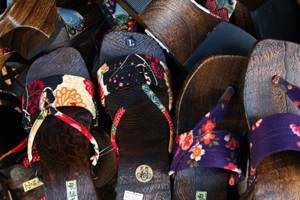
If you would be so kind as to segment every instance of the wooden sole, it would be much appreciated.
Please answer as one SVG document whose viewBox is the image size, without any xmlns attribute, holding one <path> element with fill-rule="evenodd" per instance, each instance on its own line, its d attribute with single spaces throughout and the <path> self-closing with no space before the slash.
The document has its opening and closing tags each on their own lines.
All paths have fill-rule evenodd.
<svg viewBox="0 0 300 200">
<path fill-rule="evenodd" d="M 157 0 L 149 1 L 150 3 L 138 14 L 126 1 L 118 0 L 119 3 L 143 26 L 147 29 L 160 41 L 166 46 L 177 61 L 182 64 L 189 58 L 195 49 L 206 37 L 209 32 L 220 22 L 220 20 L 212 16 L 199 8 L 189 0 Z"/>
<path fill-rule="evenodd" d="M 273 75 L 278 75 L 296 85 L 300 86 L 300 80 L 299 76 L 300 72 L 299 64 L 300 50 L 299 45 L 293 43 L 273 40 L 265 40 L 258 43 L 252 53 L 249 62 L 245 80 L 244 97 L 244 104 L 247 117 L 250 125 L 258 119 L 279 113 L 289 113 L 300 114 L 299 110 L 293 106 L 286 95 L 278 88 L 273 86 L 271 80 Z M 300 199 L 300 171 L 299 152 L 281 152 L 283 153 L 274 154 L 264 159 L 256 169 L 257 175 L 253 190 L 246 199 Z"/>
<path fill-rule="evenodd" d="M 143 195 L 143 200 L 166 200 L 171 199 L 170 180 L 168 173 L 169 167 L 169 155 L 168 151 L 169 137 L 169 129 L 168 124 L 162 113 L 158 109 L 138 87 L 135 92 L 129 91 L 124 91 L 113 98 L 108 103 L 108 108 L 111 105 L 119 105 L 115 102 L 127 102 L 129 96 L 137 102 L 133 104 L 130 103 L 131 106 L 127 109 L 118 126 L 116 135 L 120 151 L 119 154 L 120 165 L 119 163 L 116 200 L 123 200 L 126 193 L 134 192 Z M 161 100 L 164 105 L 168 105 L 168 94 L 160 89 L 154 90 L 154 91 Z M 148 171 L 145 167 L 152 168 Z"/>
<path fill-rule="evenodd" d="M 111 200 L 115 199 L 116 194 L 115 190 L 117 179 L 117 166 L 116 155 L 114 151 L 113 150 L 109 152 L 104 152 L 100 157 L 98 163 L 93 170 L 93 180 L 97 193 L 99 199 L 102 200 Z M 106 148 L 111 145 L 110 138 L 108 134 L 104 131 L 100 129 L 97 128 L 97 130 L 93 129 L 92 133 L 94 136 L 101 150 Z"/>
<path fill-rule="evenodd" d="M 68 191 L 73 191 L 73 195 L 80 199 L 94 200 L 98 198 L 95 189 L 91 176 L 92 174 L 91 170 L 90 151 L 91 150 L 89 141 L 75 129 L 55 118 L 50 116 L 44 122 L 39 130 L 35 141 L 36 147 L 39 152 L 41 159 L 40 163 L 41 175 L 40 179 L 44 183 L 46 199 L 67 199 Z M 90 127 L 92 122 L 91 115 L 85 109 L 79 108 L 61 108 L 60 110 L 68 115 L 86 127 Z"/>
<path fill-rule="evenodd" d="M 192 129 L 201 118 L 216 104 L 228 85 L 234 85 L 237 89 L 237 93 L 230 102 L 229 110 L 226 112 L 224 120 L 220 123 L 218 129 L 223 130 L 227 130 L 234 133 L 244 134 L 247 129 L 246 119 L 244 113 L 242 97 L 243 82 L 248 58 L 240 56 L 230 56 L 224 55 L 222 56 L 213 56 L 206 59 L 197 66 L 191 73 L 186 80 L 178 98 L 176 109 L 176 115 L 175 120 L 177 133 L 183 133 Z M 180 171 L 175 175 L 174 190 L 174 199 L 183 200 L 191 200 L 195 198 L 197 191 L 207 193 L 207 199 L 234 199 L 237 197 L 229 193 L 228 179 L 229 173 L 224 170 L 208 168 L 194 168 Z"/>
<path fill-rule="evenodd" d="M 33 57 L 43 50 L 50 42 L 50 39 L 54 37 L 59 31 L 62 26 L 62 23 L 57 11 L 55 0 L 17 0 L 8 8 L 5 11 L 0 17 L 0 43 L 16 51 L 20 54 L 25 58 L 29 59 Z"/>
</svg>

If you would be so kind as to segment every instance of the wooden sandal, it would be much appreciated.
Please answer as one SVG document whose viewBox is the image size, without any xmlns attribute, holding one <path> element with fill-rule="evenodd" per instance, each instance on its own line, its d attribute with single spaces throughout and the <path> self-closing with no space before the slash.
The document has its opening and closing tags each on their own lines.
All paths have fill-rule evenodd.
<svg viewBox="0 0 300 200">
<path fill-rule="evenodd" d="M 27 135 L 22 125 L 21 104 L 21 100 L 14 94 L 10 92 L 6 91 L 0 91 L 0 110 L 1 116 L 6 116 L 1 121 L 1 127 L 6 130 L 10 130 L 10 134 L 6 134 L 3 132 L 0 136 L 1 145 L 0 146 L 0 199 L 7 200 L 12 199 L 37 199 L 43 196 L 43 188 L 32 190 L 42 185 L 38 185 L 27 187 L 34 176 L 34 171 L 30 169 L 26 169 L 21 165 L 16 163 L 21 163 L 21 158 L 25 152 L 25 150 L 27 143 Z M 13 126 L 11 126 L 11 122 L 15 122 Z"/>
<path fill-rule="evenodd" d="M 249 50 L 253 45 L 254 38 L 235 26 L 226 23 L 234 10 L 237 1 L 231 1 L 232 5 L 227 1 L 218 1 L 210 0 L 206 1 L 184 0 L 144 0 L 139 2 L 131 0 L 124 1 L 120 0 L 119 3 L 146 29 L 146 33 L 155 38 L 179 63 L 183 65 L 190 71 L 196 63 L 190 61 L 193 60 L 199 61 L 198 54 L 204 54 L 199 50 L 207 50 L 212 55 L 220 53 L 220 52 L 231 55 L 237 52 L 243 55 L 247 55 Z M 217 38 L 220 43 L 215 42 L 213 48 L 208 47 L 207 45 L 201 46 L 204 41 L 208 37 L 210 37 L 209 41 L 211 43 Z M 243 45 L 239 46 L 236 41 L 240 40 L 243 41 Z M 229 34 L 221 34 L 225 30 Z M 238 37 L 238 39 L 230 37 L 234 35 Z"/>
<path fill-rule="evenodd" d="M 23 103 L 24 127 L 29 131 L 27 154 L 28 152 L 28 162 L 33 168 L 36 161 L 39 161 L 40 171 L 40 180 L 44 183 L 45 191 L 45 195 L 47 199 L 68 199 L 72 198 L 89 199 L 97 199 L 97 196 L 92 179 L 90 160 L 92 160 L 92 166 L 96 165 L 100 155 L 100 149 L 94 137 L 90 132 L 93 122 L 96 117 L 96 110 L 93 99 L 93 85 L 89 78 L 88 72 L 80 55 L 75 49 L 69 48 L 61 48 L 39 58 L 32 64 L 28 72 L 26 81 L 27 85 Z M 39 154 L 38 159 L 33 153 L 33 148 L 37 150 Z M 94 151 L 94 156 L 90 157 L 91 146 Z"/>
<path fill-rule="evenodd" d="M 235 184 L 242 178 L 242 170 L 245 169 L 245 160 L 243 136 L 247 128 L 246 120 L 243 111 L 242 94 L 244 75 L 246 70 L 247 58 L 240 56 L 234 56 L 225 55 L 221 56 L 213 56 L 206 59 L 197 66 L 194 69 L 187 78 L 181 91 L 177 102 L 175 122 L 176 124 L 176 133 L 184 133 L 177 135 L 175 147 L 173 151 L 173 160 L 170 174 L 174 174 L 175 178 L 174 183 L 173 198 L 178 200 L 207 199 L 236 199 L 237 197 Z M 230 97 L 234 94 L 234 90 L 237 93 L 228 105 Z M 230 85 L 236 86 L 236 90 L 231 87 L 225 88 Z M 228 106 L 228 112 L 224 112 Z M 219 130 L 228 130 L 229 132 Z M 221 95 L 222 97 L 218 102 Z"/>
<path fill-rule="evenodd" d="M 246 114 L 251 131 L 249 134 L 250 158 L 249 180 L 248 178 L 249 187 L 242 199 L 300 199 L 300 163 L 299 159 L 300 141 L 299 133 L 297 128 L 300 124 L 298 104 L 299 89 L 293 85 L 300 85 L 299 73 L 300 75 L 299 60 L 300 53 L 299 45 L 289 42 L 270 40 L 265 40 L 258 43 L 251 54 L 246 75 L 244 94 L 244 102 Z"/>
<path fill-rule="evenodd" d="M 25 58 L 29 59 L 33 57 L 46 48 L 48 44 L 52 41 L 59 32 L 63 24 L 58 14 L 56 9 L 55 0 L 15 0 L 12 4 L 8 6 L 2 15 L 0 15 L 0 43 L 16 51 Z"/>
<path fill-rule="evenodd" d="M 157 48 L 155 41 L 148 37 L 144 41 L 144 47 L 140 41 L 138 36 L 134 34 L 130 37 L 128 33 L 128 37 L 121 37 L 118 43 L 123 44 L 121 39 L 128 41 L 128 38 L 136 44 L 132 46 L 132 54 L 118 57 L 113 56 L 116 52 L 112 54 L 110 58 L 105 59 L 101 56 L 106 61 L 98 70 L 97 74 L 101 101 L 114 121 L 113 122 L 111 132 L 111 140 L 115 150 L 119 155 L 119 162 L 117 190 L 117 195 L 116 199 L 123 200 L 141 199 L 146 200 L 163 200 L 171 199 L 170 180 L 168 174 L 169 162 L 168 158 L 169 154 L 168 149 L 172 142 L 172 135 L 173 125 L 169 114 L 169 110 L 172 100 L 169 86 L 168 71 L 164 63 L 159 59 L 149 55 L 137 54 L 148 51 L 153 48 L 147 48 L 147 43 L 154 43 L 153 49 Z"/>
</svg>

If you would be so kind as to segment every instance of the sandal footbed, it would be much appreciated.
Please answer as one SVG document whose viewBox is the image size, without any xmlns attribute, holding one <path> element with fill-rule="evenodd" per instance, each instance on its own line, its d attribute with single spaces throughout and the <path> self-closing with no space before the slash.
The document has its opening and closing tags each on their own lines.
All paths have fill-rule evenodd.
<svg viewBox="0 0 300 200">
<path fill-rule="evenodd" d="M 152 1 L 139 15 L 124 1 L 119 0 L 118 2 L 142 25 L 146 28 L 169 49 L 171 53 L 179 63 L 183 64 L 189 57 L 200 43 L 200 42 L 204 40 L 207 35 L 220 21 L 220 20 L 212 16 L 194 5 L 191 1 L 181 0 L 160 0 Z"/>
<path fill-rule="evenodd" d="M 165 118 L 161 112 L 148 98 L 138 86 L 133 88 L 110 94 L 106 99 L 106 105 L 112 118 L 116 112 L 122 105 L 126 104 L 130 105 L 121 119 L 116 133 L 117 143 L 120 149 L 119 156 L 119 162 L 117 186 L 117 194 L 116 199 L 123 200 L 125 191 L 137 192 L 137 193 L 143 194 L 143 200 L 167 200 L 171 198 L 170 183 L 170 179 L 168 175 L 169 165 L 169 155 L 168 151 L 169 137 L 169 127 Z M 151 167 L 153 171 L 153 177 L 149 182 L 143 183 L 136 178 L 135 171 L 139 165 L 147 165 Z M 166 108 L 168 104 L 168 95 L 166 89 L 156 88 L 151 88 Z"/>
<path fill-rule="evenodd" d="M 41 179 L 45 186 L 45 194 L 47 199 L 67 199 L 66 182 L 76 180 L 77 190 L 77 194 L 79 198 L 88 199 L 97 199 L 97 196 L 91 176 L 91 163 L 90 159 L 91 153 L 91 147 L 89 141 L 79 132 L 67 124 L 52 116 L 48 116 L 38 131 L 34 144 L 38 151 L 41 157 L 41 161 L 39 163 L 41 171 Z M 53 75 L 59 75 L 70 74 L 88 78 L 89 75 L 84 63 L 79 53 L 75 50 L 71 48 L 61 48 L 45 56 L 38 59 L 29 69 L 27 77 L 27 83 Z M 74 107 L 66 107 L 58 109 L 68 115 L 89 129 L 92 124 L 92 116 L 88 111 L 82 108 Z"/>
<path fill-rule="evenodd" d="M 208 58 L 199 64 L 189 76 L 186 80 L 180 94 L 177 102 L 175 122 L 176 126 L 176 133 L 182 133 L 191 130 L 195 125 L 217 102 L 228 85 L 234 85 L 237 89 L 237 93 L 232 99 L 230 103 L 229 109 L 225 115 L 224 120 L 218 124 L 218 129 L 232 131 L 230 132 L 243 134 L 247 130 L 247 126 L 242 102 L 242 92 L 244 76 L 247 64 L 247 58 L 240 56 L 213 56 Z M 228 194 L 228 179 L 229 173 L 223 169 L 196 168 L 186 169 L 176 173 L 174 185 L 174 199 L 194 199 L 197 191 L 207 191 L 207 199 L 225 199 L 229 198 L 231 194 Z"/>
<path fill-rule="evenodd" d="M 244 106 L 249 125 L 250 125 L 258 119 L 279 113 L 289 113 L 300 114 L 300 112 L 292 103 L 281 89 L 273 86 L 271 80 L 273 75 L 278 75 L 292 83 L 299 86 L 300 82 L 299 74 L 300 72 L 299 64 L 300 51 L 299 45 L 289 42 L 270 40 L 263 40 L 256 45 L 250 57 L 245 80 L 244 97 Z M 259 164 L 256 170 L 257 177 L 253 191 L 248 195 L 254 199 L 299 199 L 300 175 L 300 171 L 299 152 L 281 152 L 267 157 Z"/>
</svg>

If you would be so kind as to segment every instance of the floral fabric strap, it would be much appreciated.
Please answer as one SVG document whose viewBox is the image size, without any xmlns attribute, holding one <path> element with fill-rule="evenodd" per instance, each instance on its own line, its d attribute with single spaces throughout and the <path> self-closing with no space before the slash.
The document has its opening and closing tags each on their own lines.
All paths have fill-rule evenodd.
<svg viewBox="0 0 300 200">
<path fill-rule="evenodd" d="M 293 151 L 300 151 L 300 116 L 295 114 L 287 113 L 280 113 L 257 120 L 252 126 L 252 130 L 249 136 L 250 148 L 250 175 L 253 176 L 255 175 L 255 169 L 262 160 L 267 157 L 275 153 L 292 150 Z M 273 81 L 274 85 L 281 87 L 292 101 L 295 106 L 299 108 L 300 104 L 300 89 L 297 87 L 284 80 L 278 76 L 274 76 Z"/>
<path fill-rule="evenodd" d="M 171 166 L 171 170 L 168 174 L 172 175 L 181 170 L 198 167 L 221 168 L 236 173 L 236 175 L 240 176 L 242 171 L 241 168 L 241 148 L 240 142 L 242 142 L 241 136 L 237 134 L 233 134 L 227 131 L 219 130 L 216 129 L 217 123 L 222 120 L 227 109 L 231 97 L 234 93 L 234 89 L 232 87 L 228 87 L 216 106 L 200 120 L 200 122 L 190 131 L 177 135 L 174 150 L 173 160 Z"/>
<path fill-rule="evenodd" d="M 235 9 L 237 2 L 237 0 L 206 0 L 206 5 L 204 6 L 210 10 L 213 15 L 226 21 L 230 21 L 229 20 Z"/>
<path fill-rule="evenodd" d="M 128 88 L 139 86 L 149 98 L 157 107 L 161 111 L 165 117 L 169 125 L 170 129 L 170 135 L 169 150 L 171 151 L 174 128 L 169 112 L 171 108 L 173 100 L 168 75 L 168 70 L 165 64 L 158 59 L 153 57 L 149 55 L 143 55 L 133 54 L 127 56 L 116 59 L 110 63 L 106 63 L 101 66 L 97 73 L 98 80 L 99 86 L 99 92 L 102 104 L 105 108 L 105 98 L 112 93 Z M 113 122 L 111 138 L 114 148 L 118 153 L 118 148 L 115 140 L 116 138 L 116 132 L 117 126 L 126 109 L 125 105 L 116 112 Z M 169 99 L 169 104 L 167 108 L 161 103 L 159 99 L 155 94 L 150 88 L 149 86 L 155 86 L 161 88 L 163 88 L 167 91 Z"/>
<path fill-rule="evenodd" d="M 221 19 L 228 22 L 233 13 L 235 9 L 237 2 L 237 0 L 190 0 L 198 7 L 213 16 L 217 18 Z"/>
<path fill-rule="evenodd" d="M 96 108 L 93 99 L 94 91 L 92 82 L 81 77 L 69 75 L 65 75 L 63 76 L 53 76 L 40 80 L 36 80 L 26 86 L 26 94 L 23 99 L 23 122 L 26 128 L 29 132 L 27 153 L 29 162 L 32 162 L 32 148 L 35 137 L 41 125 L 48 115 L 52 115 L 76 129 L 88 139 L 94 148 L 95 154 L 91 159 L 93 165 L 96 165 L 100 154 L 98 145 L 95 139 L 89 131 L 77 121 L 65 114 L 61 112 L 56 108 L 60 107 L 71 106 L 84 108 L 90 112 L 94 119 L 96 118 Z"/>
</svg>

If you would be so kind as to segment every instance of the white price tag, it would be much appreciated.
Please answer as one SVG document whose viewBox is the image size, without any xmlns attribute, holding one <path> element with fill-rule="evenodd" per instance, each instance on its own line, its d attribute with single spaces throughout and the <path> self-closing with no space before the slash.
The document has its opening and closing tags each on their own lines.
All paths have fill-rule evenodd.
<svg viewBox="0 0 300 200">
<path fill-rule="evenodd" d="M 78 200 L 77 188 L 77 184 L 76 180 L 72 180 L 70 181 L 66 181 L 66 186 L 67 196 L 67 200 Z"/>
<path fill-rule="evenodd" d="M 139 193 L 137 193 L 129 191 L 125 191 L 124 194 L 123 200 L 143 200 L 143 194 Z"/>
<path fill-rule="evenodd" d="M 23 183 L 23 186 L 24 192 L 27 192 L 36 188 L 44 184 L 37 178 L 34 178 L 30 180 Z"/>
</svg>

